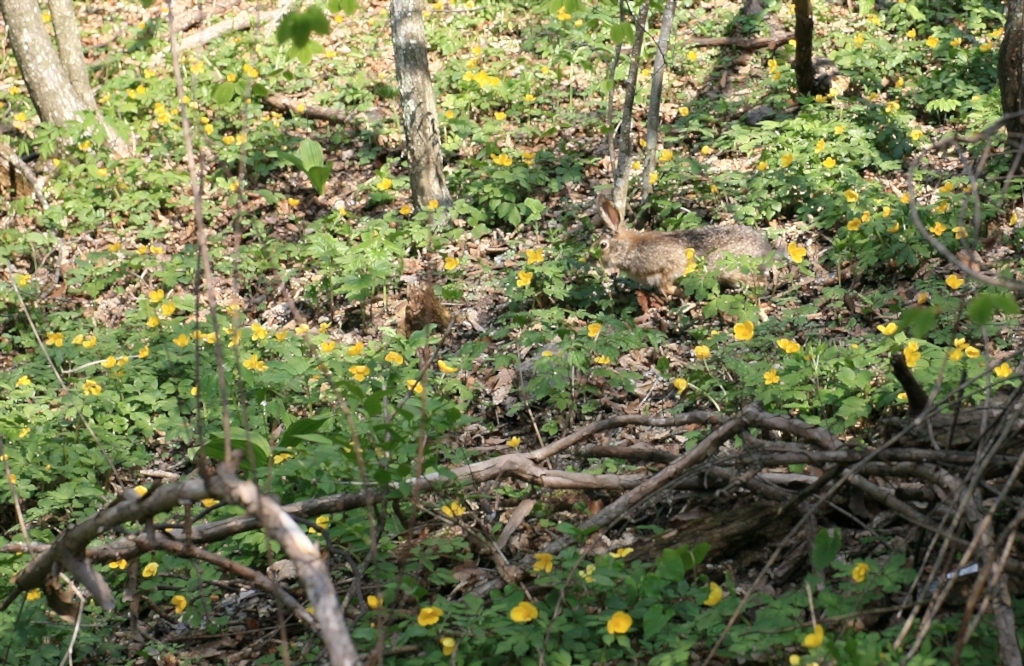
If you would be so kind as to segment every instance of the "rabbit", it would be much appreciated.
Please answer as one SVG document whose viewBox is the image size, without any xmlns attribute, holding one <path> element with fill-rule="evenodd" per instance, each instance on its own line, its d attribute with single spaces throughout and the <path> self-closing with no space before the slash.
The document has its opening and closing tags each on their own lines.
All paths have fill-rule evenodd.
<svg viewBox="0 0 1024 666">
<path fill-rule="evenodd" d="M 770 262 L 775 250 L 764 233 L 757 229 L 735 224 L 718 225 L 671 232 L 640 232 L 625 228 L 618 211 L 611 201 L 601 198 L 599 204 L 602 220 L 613 236 L 600 240 L 601 260 L 605 266 L 619 269 L 636 281 L 654 288 L 663 296 L 672 296 L 676 290 L 675 281 L 686 273 L 688 263 L 695 257 L 704 257 L 711 267 L 727 255 L 764 259 L 758 273 L 749 274 L 734 270 L 725 270 L 718 277 L 719 283 L 728 288 L 764 282 L 762 271 Z"/>
</svg>

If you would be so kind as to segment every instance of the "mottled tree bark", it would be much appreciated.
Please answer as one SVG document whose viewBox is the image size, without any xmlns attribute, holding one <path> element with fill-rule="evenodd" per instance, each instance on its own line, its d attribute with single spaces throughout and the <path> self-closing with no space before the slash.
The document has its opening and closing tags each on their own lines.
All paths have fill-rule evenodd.
<svg viewBox="0 0 1024 666">
<path fill-rule="evenodd" d="M 622 117 L 618 131 L 614 164 L 612 202 L 624 218 L 630 174 L 632 151 L 632 115 L 636 90 L 636 84 L 642 52 L 647 18 L 651 0 L 646 0 L 636 16 L 634 28 L 635 34 L 630 56 L 630 67 L 625 84 Z"/>
<path fill-rule="evenodd" d="M 390 13 L 397 79 L 401 103 L 401 117 L 406 139 L 406 150 L 410 165 L 410 181 L 414 201 L 417 207 L 424 208 L 432 199 L 445 206 L 451 203 L 451 197 L 445 182 L 435 99 L 429 69 L 423 15 L 423 0 L 391 0 Z"/>
<path fill-rule="evenodd" d="M 998 58 L 998 74 L 1003 114 L 1011 114 L 1024 111 L 1024 0 L 1006 0 L 1006 19 L 1005 30 Z M 1020 138 L 1024 133 L 1024 116 L 1008 121 L 1006 128 L 1011 138 L 1011 143 L 1015 148 L 1020 142 Z"/>
<path fill-rule="evenodd" d="M 60 60 L 75 90 L 82 102 L 87 108 L 94 109 L 98 108 L 93 94 L 83 53 L 79 27 L 71 0 L 49 0 L 49 4 Z"/>
<path fill-rule="evenodd" d="M 793 65 L 797 78 L 798 91 L 802 94 L 812 94 L 814 89 L 814 82 L 815 74 L 812 59 L 813 35 L 813 23 L 810 0 L 795 0 L 795 14 L 796 18 L 795 27 L 796 48 Z"/>
<path fill-rule="evenodd" d="M 8 33 L 14 54 L 31 99 L 42 120 L 59 125 L 71 120 L 87 108 L 78 97 L 44 26 L 41 10 L 35 0 L 0 0 L 0 9 L 8 28 Z"/>
</svg>

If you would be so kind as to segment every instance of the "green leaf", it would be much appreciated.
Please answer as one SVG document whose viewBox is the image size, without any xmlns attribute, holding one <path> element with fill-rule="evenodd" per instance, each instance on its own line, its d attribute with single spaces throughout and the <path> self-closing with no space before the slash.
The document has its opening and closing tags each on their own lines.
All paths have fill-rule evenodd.
<svg viewBox="0 0 1024 666">
<path fill-rule="evenodd" d="M 234 98 L 235 92 L 235 83 L 223 82 L 216 87 L 213 93 L 213 100 L 220 105 L 224 105 L 230 102 Z"/>
<path fill-rule="evenodd" d="M 319 195 L 323 195 L 324 193 L 326 183 L 329 178 L 331 171 L 330 166 L 322 166 L 318 167 L 312 167 L 307 170 L 307 174 L 314 188 Z"/>
<path fill-rule="evenodd" d="M 627 22 L 611 25 L 610 36 L 613 42 L 617 44 L 625 44 L 632 43 L 635 35 L 633 25 Z"/>
<path fill-rule="evenodd" d="M 230 432 L 233 452 L 239 450 L 243 451 L 240 467 L 244 469 L 249 469 L 248 444 L 251 442 L 254 461 L 258 468 L 266 464 L 270 453 L 269 443 L 264 436 L 254 432 L 247 433 L 244 429 L 238 426 L 232 426 Z M 206 454 L 209 458 L 220 461 L 225 459 L 224 436 L 220 433 L 210 435 L 206 445 Z"/>
<path fill-rule="evenodd" d="M 302 165 L 303 170 L 307 170 L 312 167 L 324 166 L 324 154 L 321 145 L 316 141 L 309 139 L 304 139 L 300 144 L 298 149 L 295 154 L 299 159 Z"/>
<path fill-rule="evenodd" d="M 922 338 L 927 337 L 928 334 L 934 327 L 937 315 L 937 310 L 933 307 L 911 307 L 904 311 L 899 319 L 900 330 L 909 331 L 913 337 Z"/>
<path fill-rule="evenodd" d="M 841 530 L 837 528 L 826 529 L 822 528 L 816 535 L 811 555 L 811 560 L 813 568 L 817 571 L 822 571 L 832 563 L 840 550 L 842 545 L 842 537 Z"/>
<path fill-rule="evenodd" d="M 982 325 L 990 323 L 995 313 L 1014 314 L 1020 314 L 1020 309 L 1016 301 L 1010 293 L 991 290 L 976 295 L 968 302 L 966 310 L 968 316 L 975 324 Z"/>
<path fill-rule="evenodd" d="M 326 417 L 322 418 L 305 418 L 297 420 L 288 427 L 281 436 L 278 447 L 283 448 L 290 448 L 302 441 L 301 436 L 311 434 L 317 432 L 322 425 L 327 421 Z"/>
<path fill-rule="evenodd" d="M 662 604 L 655 604 L 649 608 L 643 617 L 644 640 L 649 640 L 660 633 L 668 623 L 672 616 L 672 612 L 666 613 Z"/>
<path fill-rule="evenodd" d="M 302 49 L 310 43 L 310 34 L 314 32 L 321 35 L 329 35 L 330 27 L 328 19 L 320 8 L 315 6 L 307 8 L 304 12 L 290 12 L 283 17 L 275 33 L 276 39 L 280 45 L 290 40 L 296 49 Z"/>
</svg>

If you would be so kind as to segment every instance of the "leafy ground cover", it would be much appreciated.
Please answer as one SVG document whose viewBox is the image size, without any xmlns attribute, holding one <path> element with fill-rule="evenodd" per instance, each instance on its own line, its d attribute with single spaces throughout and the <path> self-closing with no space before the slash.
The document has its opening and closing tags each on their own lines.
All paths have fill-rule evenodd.
<svg viewBox="0 0 1024 666">
<path fill-rule="evenodd" d="M 911 221 L 914 209 L 933 239 L 992 274 L 1020 273 L 1019 192 L 1001 182 L 1008 163 L 1000 133 L 959 153 L 929 149 L 941 137 L 980 131 L 1001 114 L 995 67 L 1003 12 L 998 4 L 817 6 L 816 52 L 829 56 L 851 82 L 844 94 L 797 99 L 790 44 L 754 53 L 688 43 L 693 36 L 771 36 L 793 24 L 789 3 L 766 2 L 762 14 L 746 15 L 736 3 L 683 6 L 669 64 L 653 194 L 639 215 L 659 230 L 730 221 L 764 228 L 779 249 L 778 280 L 771 286 L 725 292 L 702 270 L 681 280 L 685 298 L 658 307 L 633 284 L 605 275 L 596 259 L 593 200 L 610 181 L 606 104 L 620 11 L 614 5 L 537 7 L 472 1 L 429 4 L 426 17 L 453 207 L 415 211 L 409 202 L 385 5 L 372 2 L 335 15 L 322 47 L 292 54 L 260 30 L 232 33 L 184 56 L 187 96 L 176 100 L 160 10 L 106 6 L 83 18 L 100 104 L 136 140 L 137 156 L 112 161 L 89 121 L 61 130 L 38 124 L 8 61 L 0 96 L 16 130 L 12 144 L 48 172 L 47 206 L 14 199 L 0 231 L 3 262 L 0 424 L 9 484 L 1 488 L 5 579 L 25 566 L 15 541 L 47 542 L 133 486 L 153 487 L 156 473 L 192 474 L 198 424 L 216 431 L 223 400 L 236 441 L 248 444 L 243 470 L 285 503 L 388 487 L 394 501 L 355 511 L 308 512 L 301 519 L 328 554 L 358 648 L 393 663 L 690 663 L 717 647 L 719 659 L 763 662 L 873 664 L 901 660 L 909 644 L 897 640 L 922 558 L 921 536 L 831 510 L 783 562 L 799 562 L 747 595 L 776 542 L 749 538 L 724 555 L 715 541 L 688 537 L 654 553 L 642 547 L 693 519 L 758 503 L 755 493 L 682 485 L 596 534 L 578 526 L 616 500 L 621 490 L 545 487 L 514 475 L 422 493 L 406 480 L 511 453 L 536 451 L 606 417 L 737 413 L 754 401 L 863 449 L 880 442 L 883 422 L 906 414 L 907 395 L 888 369 L 890 354 L 900 353 L 922 385 L 945 395 L 970 376 L 1015 389 L 1020 344 L 1014 299 L 951 270 Z M 160 663 L 280 662 L 316 660 L 318 640 L 288 614 L 286 649 L 269 599 L 215 566 L 154 550 L 128 562 L 108 549 L 96 558 L 115 590 L 133 589 L 131 624 L 89 609 L 75 649 L 94 663 L 148 658 Z M 4 649 L 12 663 L 52 663 L 64 651 L 72 633 L 33 592 L 0 615 Z M 218 294 L 216 323 L 194 295 L 196 244 L 179 114 L 197 127 Z M 713 422 L 676 427 L 635 427 L 596 435 L 598 444 L 639 444 L 676 455 L 695 449 Z M 455 316 L 449 328 L 400 333 L 411 277 L 430 283 Z M 665 462 L 585 455 L 568 448 L 545 461 L 559 471 L 626 479 Z M 910 664 L 949 660 L 962 619 L 955 609 L 935 617 Z M 276 545 L 250 530 L 210 547 L 253 569 L 265 569 Z M 996 629 L 985 618 L 960 656 L 965 663 L 994 663 Z M 322 196 L 313 189 L 313 140 L 332 168 Z M 243 513 L 211 501 L 193 509 L 197 524 Z M 530 517 L 498 549 L 494 543 L 525 502 Z M 822 469 L 794 462 L 771 469 L 814 481 Z M 649 93 L 653 43 L 645 51 L 638 99 Z M 995 153 L 982 175 L 965 169 L 987 144 Z M 343 123 L 307 118 L 314 106 L 343 110 Z M 22 540 L 14 510 L 15 492 L 29 531 Z M 290 97 L 290 113 L 266 101 L 271 93 Z M 207 436 L 209 455 L 225 450 L 222 435 Z M 978 385 L 962 404 L 978 403 L 992 386 Z M 746 122 L 761 104 L 772 109 L 768 120 Z M 729 439 L 730 456 L 752 442 Z M 918 157 L 912 192 L 905 175 Z"/>
</svg>

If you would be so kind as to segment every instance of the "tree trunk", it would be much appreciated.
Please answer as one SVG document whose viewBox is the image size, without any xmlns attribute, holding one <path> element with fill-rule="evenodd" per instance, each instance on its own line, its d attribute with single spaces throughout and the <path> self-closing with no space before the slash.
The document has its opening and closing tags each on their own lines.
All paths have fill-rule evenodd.
<svg viewBox="0 0 1024 666">
<path fill-rule="evenodd" d="M 646 199 L 654 189 L 650 178 L 657 162 L 659 133 L 661 120 L 660 111 L 665 63 L 671 35 L 674 31 L 674 16 L 676 0 L 666 0 L 663 12 L 658 42 L 658 49 L 655 56 L 647 121 L 646 139 L 647 143 L 642 181 L 642 190 Z"/>
<path fill-rule="evenodd" d="M 61 125 L 75 118 L 87 108 L 78 97 L 44 26 L 41 10 L 35 0 L 0 0 L 0 10 L 6 23 L 13 51 L 30 96 L 37 111 L 43 121 Z"/>
<path fill-rule="evenodd" d="M 451 197 L 445 182 L 435 100 L 429 69 L 423 16 L 423 0 L 391 0 L 390 10 L 397 79 L 401 103 L 401 117 L 406 140 L 406 150 L 410 165 L 410 181 L 414 201 L 417 207 L 424 208 L 432 199 L 443 205 L 451 204 Z"/>
<path fill-rule="evenodd" d="M 61 63 L 82 103 L 87 107 L 94 110 L 98 108 L 92 90 L 84 57 L 79 28 L 71 0 L 48 0 Z"/>
<path fill-rule="evenodd" d="M 625 84 L 622 118 L 619 128 L 615 160 L 612 202 L 624 218 L 631 166 L 632 148 L 631 138 L 632 118 L 637 79 L 642 52 L 646 23 L 651 0 L 645 0 L 635 20 L 635 36 L 630 55 L 631 59 L 630 67 Z"/>
<path fill-rule="evenodd" d="M 795 14 L 796 18 L 795 29 L 796 48 L 793 66 L 797 77 L 798 92 L 807 95 L 813 94 L 815 73 L 812 61 L 813 33 L 813 21 L 810 0 L 795 0 Z"/>
<path fill-rule="evenodd" d="M 1012 114 L 1024 111 L 1024 0 L 1006 0 L 1006 19 L 1005 30 L 998 58 L 998 77 L 1001 95 L 1002 110 L 1004 114 Z M 1008 122 L 1006 126 L 1012 146 L 1017 147 L 1024 132 L 1024 117 L 1018 117 Z"/>
</svg>

